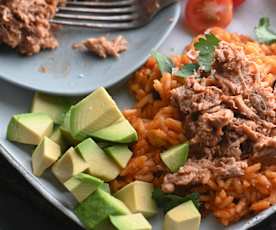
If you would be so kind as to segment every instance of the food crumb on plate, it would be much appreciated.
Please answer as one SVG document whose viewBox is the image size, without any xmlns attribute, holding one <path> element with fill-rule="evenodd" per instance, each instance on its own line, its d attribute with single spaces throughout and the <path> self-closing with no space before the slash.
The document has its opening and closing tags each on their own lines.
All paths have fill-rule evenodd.
<svg viewBox="0 0 276 230">
<path fill-rule="evenodd" d="M 125 37 L 124 37 L 120 35 L 111 40 L 109 40 L 104 36 L 102 36 L 94 38 L 90 38 L 84 41 L 82 41 L 78 43 L 73 44 L 72 48 L 75 49 L 86 50 L 94 54 L 99 57 L 104 59 L 108 57 L 119 57 L 119 54 L 127 50 L 128 48 L 128 42 Z"/>
<path fill-rule="evenodd" d="M 48 73 L 48 68 L 44 66 L 40 66 L 38 70 L 40 73 Z"/>
<path fill-rule="evenodd" d="M 172 18 L 171 16 L 169 19 L 169 22 L 173 22 L 174 20 L 173 16 Z"/>
</svg>

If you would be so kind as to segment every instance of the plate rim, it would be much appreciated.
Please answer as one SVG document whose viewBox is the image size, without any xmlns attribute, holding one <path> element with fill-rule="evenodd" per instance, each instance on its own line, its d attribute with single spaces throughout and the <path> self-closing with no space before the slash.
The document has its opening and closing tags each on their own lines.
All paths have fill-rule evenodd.
<svg viewBox="0 0 276 230">
<path fill-rule="evenodd" d="M 33 86 L 29 85 L 31 84 L 19 82 L 14 79 L 12 79 L 0 73 L 0 79 L 5 81 L 22 88 L 34 91 L 37 91 L 54 95 L 73 96 L 79 96 L 89 94 L 93 89 L 87 90 L 89 89 L 82 90 L 77 91 L 79 92 L 73 92 L 73 93 L 65 91 L 59 91 L 47 89 L 41 89 L 41 87 Z M 177 23 L 179 18 L 180 18 L 181 12 L 181 4 L 182 3 L 178 2 L 168 7 L 172 7 L 174 11 L 174 15 L 173 19 L 167 28 L 164 34 L 161 38 L 152 48 L 152 50 L 155 50 L 159 48 L 171 32 Z M 105 84 L 105 88 L 110 88 L 115 85 L 118 84 L 123 81 L 128 79 L 134 71 L 138 69 L 141 65 L 143 65 L 150 55 L 150 53 L 143 58 L 130 68 L 128 72 L 130 73 L 125 76 L 123 76 L 115 80 L 110 81 L 106 86 Z M 166 8 L 162 10 L 167 10 L 167 8 Z M 155 17 L 158 16 L 157 14 Z"/>
</svg>

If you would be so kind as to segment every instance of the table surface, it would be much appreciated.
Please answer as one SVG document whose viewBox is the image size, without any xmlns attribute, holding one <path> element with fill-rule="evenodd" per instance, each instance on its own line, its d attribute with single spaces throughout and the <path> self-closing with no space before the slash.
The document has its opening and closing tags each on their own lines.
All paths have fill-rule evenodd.
<svg viewBox="0 0 276 230">
<path fill-rule="evenodd" d="M 77 226 L 72 221 L 67 218 L 41 196 L 27 181 L 0 155 L 0 230 L 17 230 L 23 227 L 25 228 L 37 230 L 58 230 L 62 229 L 75 230 L 80 230 L 81 228 Z M 168 54 L 177 53 L 181 52 L 185 43 L 186 45 L 191 38 L 183 37 L 183 30 L 179 24 L 168 38 L 161 48 L 161 51 Z M 271 230 L 276 230 L 276 214 L 254 228 L 254 230 L 262 229 Z M 256 0 L 253 1 L 257 3 Z"/>
</svg>

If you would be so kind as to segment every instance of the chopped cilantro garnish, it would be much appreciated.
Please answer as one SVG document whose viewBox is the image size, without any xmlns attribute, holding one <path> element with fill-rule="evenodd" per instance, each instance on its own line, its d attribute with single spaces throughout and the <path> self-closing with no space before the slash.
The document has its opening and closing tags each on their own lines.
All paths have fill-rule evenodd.
<svg viewBox="0 0 276 230">
<path fill-rule="evenodd" d="M 204 38 L 200 38 L 198 42 L 194 45 L 196 50 L 199 51 L 198 62 L 200 66 L 201 69 L 206 72 L 209 72 L 214 61 L 214 52 L 216 47 L 219 43 L 220 41 L 217 37 L 210 33 L 208 34 L 206 34 Z"/>
<path fill-rule="evenodd" d="M 270 44 L 271 43 L 276 42 L 276 33 L 272 31 L 269 27 L 270 27 L 270 22 L 269 18 L 265 17 L 263 17 L 259 20 L 259 24 L 255 27 L 255 33 L 258 41 L 261 42 Z"/>
<path fill-rule="evenodd" d="M 170 193 L 166 193 L 162 192 L 159 188 L 155 188 L 152 195 L 153 198 L 156 202 L 159 207 L 163 209 L 164 212 L 167 212 L 173 208 L 181 204 L 190 200 L 193 201 L 194 205 L 199 209 L 200 205 L 199 198 L 199 194 L 197 193 L 192 193 L 183 197 L 175 194 Z"/>
<path fill-rule="evenodd" d="M 204 38 L 200 38 L 198 42 L 195 45 L 195 49 L 200 52 L 199 53 L 198 58 L 197 57 L 198 64 L 187 64 L 185 65 L 179 70 L 175 73 L 173 73 L 174 65 L 170 58 L 156 51 L 152 51 L 152 55 L 156 60 L 158 64 L 161 73 L 167 72 L 179 77 L 185 77 L 195 74 L 193 73 L 199 69 L 199 68 L 204 71 L 206 72 L 210 72 L 212 64 L 213 64 L 214 60 L 214 52 L 217 45 L 219 44 L 220 40 L 212 34 L 210 33 L 206 34 Z"/>
<path fill-rule="evenodd" d="M 166 56 L 156 51 L 152 51 L 151 55 L 155 58 L 157 62 L 161 73 L 167 72 L 168 73 L 172 73 L 173 65 L 172 61 Z"/>
<path fill-rule="evenodd" d="M 199 66 L 198 64 L 187 64 L 185 65 L 179 70 L 175 73 L 175 76 L 179 77 L 183 77 L 184 78 L 192 75 L 198 70 Z"/>
</svg>

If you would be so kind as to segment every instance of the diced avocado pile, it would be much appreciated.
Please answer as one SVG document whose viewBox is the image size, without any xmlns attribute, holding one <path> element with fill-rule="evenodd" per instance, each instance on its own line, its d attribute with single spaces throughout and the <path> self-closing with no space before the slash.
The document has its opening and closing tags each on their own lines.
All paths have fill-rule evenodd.
<svg viewBox="0 0 276 230">
<path fill-rule="evenodd" d="M 91 187 L 90 191 L 92 191 L 89 196 L 80 203 L 75 209 L 76 214 L 87 229 L 106 230 L 118 229 L 121 230 L 151 230 L 152 228 L 150 224 L 146 219 L 143 214 L 147 214 L 148 217 L 158 212 L 153 199 L 152 198 L 152 192 L 153 188 L 152 184 L 140 181 L 133 182 L 132 185 L 124 188 L 113 196 L 104 190 L 103 184 L 96 182 L 94 177 L 90 182 L 87 177 L 85 181 L 72 182 L 75 184 L 86 183 L 90 183 Z M 129 195 L 127 191 L 132 186 L 133 193 Z M 86 192 L 87 188 L 83 191 Z"/>
<path fill-rule="evenodd" d="M 156 204 L 152 197 L 153 184 L 136 180 L 126 186 L 113 195 L 111 194 L 108 182 L 115 179 L 126 166 L 133 155 L 128 145 L 138 140 L 136 131 L 122 114 L 116 104 L 104 88 L 99 88 L 76 104 L 72 105 L 73 100 L 65 98 L 36 93 L 34 97 L 31 112 L 13 116 L 8 126 L 6 139 L 15 142 L 37 146 L 32 155 L 32 165 L 34 175 L 41 176 L 45 170 L 52 166 L 52 172 L 56 177 L 79 202 L 74 211 L 87 229 L 104 230 L 152 230 L 151 226 L 145 217 L 152 217 L 158 212 Z M 186 229 L 197 230 L 200 218 L 190 203 L 175 208 L 166 214 L 164 229 Z M 161 154 L 161 158 L 167 167 L 173 172 L 177 171 L 186 161 L 188 152 L 188 144 L 181 144 Z M 192 216 L 187 216 L 187 209 L 192 209 Z"/>
<path fill-rule="evenodd" d="M 60 182 L 63 183 L 71 177 L 86 170 L 90 175 L 98 177 L 105 181 L 109 181 L 115 179 L 119 174 L 122 168 L 126 166 L 132 155 L 127 145 L 137 140 L 137 134 L 135 130 L 131 125 L 124 117 L 116 104 L 104 88 L 99 88 L 77 103 L 72 106 L 73 99 L 43 94 L 41 93 L 35 93 L 32 104 L 31 113 L 20 114 L 13 116 L 8 126 L 7 135 L 8 140 L 24 144 L 37 145 L 32 157 L 32 161 L 34 174 L 40 176 L 48 168 L 55 163 L 52 170 Z M 111 147 L 107 149 L 108 154 L 101 148 L 97 145 L 96 141 L 108 142 Z M 64 155 L 58 160 L 59 156 L 65 151 Z"/>
</svg>

